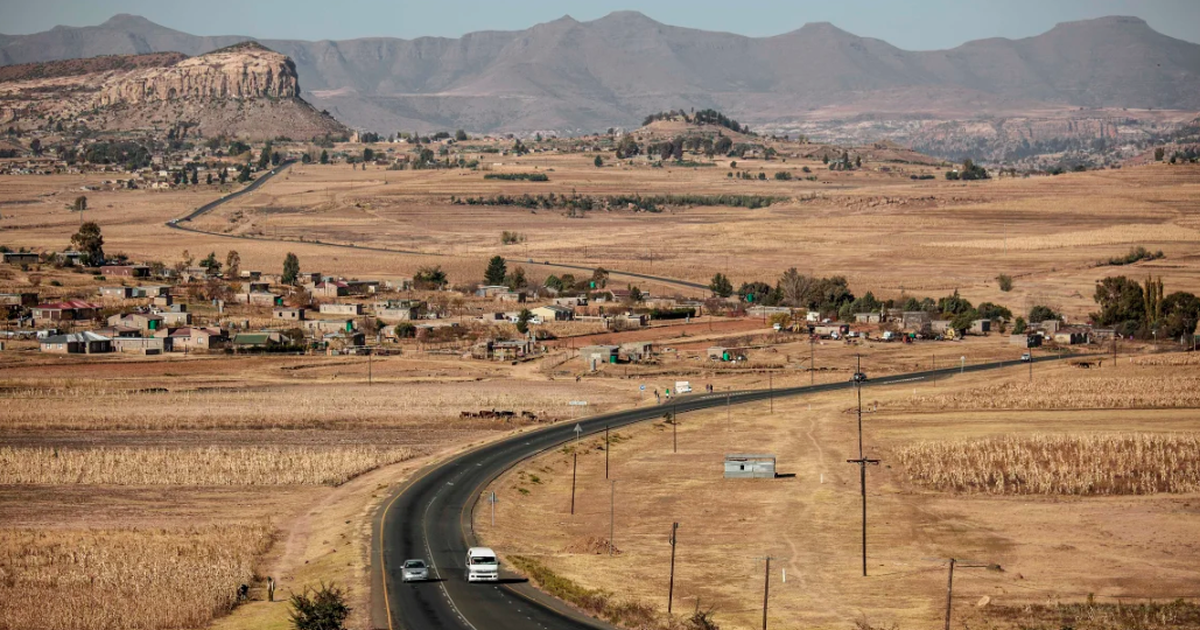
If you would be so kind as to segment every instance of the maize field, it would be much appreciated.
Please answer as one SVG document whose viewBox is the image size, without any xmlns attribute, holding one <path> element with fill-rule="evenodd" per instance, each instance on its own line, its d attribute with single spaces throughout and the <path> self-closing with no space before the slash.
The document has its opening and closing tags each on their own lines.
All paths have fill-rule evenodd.
<svg viewBox="0 0 1200 630">
<path fill-rule="evenodd" d="M 1027 410 L 1118 408 L 1126 409 L 1200 407 L 1200 377 L 1180 376 L 1162 376 L 1158 377 L 1096 377 L 1059 379 L 1052 382 L 1012 382 L 970 389 L 954 393 L 913 397 L 910 403 L 898 403 L 903 406 L 911 405 L 919 409 L 960 410 L 1016 409 Z"/>
<path fill-rule="evenodd" d="M 1160 493 L 1183 493 L 1200 491 L 1200 433 L 1160 435 L 1139 433 L 1104 435 L 1034 435 L 1026 437 L 1004 437 L 965 441 L 924 441 L 899 448 L 895 454 L 908 479 L 919 486 L 935 490 L 969 493 L 1031 495 L 1146 495 Z"/>
<path fill-rule="evenodd" d="M 179 529 L 54 530 L 0 529 L 0 630 L 151 630 L 204 627 L 236 606 L 238 586 L 252 582 L 255 557 L 268 549 L 273 539 L 270 526 L 255 524 L 238 524 Z"/>
<path fill-rule="evenodd" d="M 212 486 L 247 485 L 338 485 L 374 468 L 410 459 L 416 455 L 413 449 L 405 447 L 290 447 L 272 446 L 250 447 L 209 447 L 182 448 L 150 447 L 102 447 L 79 449 L 39 447 L 0 447 L 0 484 L 80 484 Z"/>
</svg>

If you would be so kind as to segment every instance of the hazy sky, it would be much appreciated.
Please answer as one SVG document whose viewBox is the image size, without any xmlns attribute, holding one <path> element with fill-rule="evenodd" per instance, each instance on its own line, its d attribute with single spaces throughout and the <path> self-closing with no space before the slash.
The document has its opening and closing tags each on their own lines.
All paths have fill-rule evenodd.
<svg viewBox="0 0 1200 630">
<path fill-rule="evenodd" d="M 907 50 L 950 48 L 969 40 L 990 37 L 1020 38 L 1042 33 L 1058 22 L 1112 15 L 1133 15 L 1145 19 L 1155 30 L 1180 39 L 1200 43 L 1200 0 L 752 0 L 744 3 L 725 0 L 435 0 L 234 0 L 0 0 L 0 33 L 21 34 L 51 29 L 54 25 L 95 25 L 118 13 L 135 13 L 168 27 L 199 35 L 245 35 L 268 39 L 344 39 L 373 36 L 410 38 L 429 35 L 455 37 L 478 29 L 517 30 L 569 14 L 580 21 L 595 19 L 615 10 L 637 10 L 667 24 L 756 36 L 773 35 L 793 30 L 808 22 L 828 21 L 854 34 L 882 39 Z"/>
</svg>

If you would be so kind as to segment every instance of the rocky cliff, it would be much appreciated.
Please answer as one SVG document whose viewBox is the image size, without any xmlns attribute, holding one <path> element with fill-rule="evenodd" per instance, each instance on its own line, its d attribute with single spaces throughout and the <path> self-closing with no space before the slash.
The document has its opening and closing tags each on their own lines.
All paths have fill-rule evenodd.
<svg viewBox="0 0 1200 630">
<path fill-rule="evenodd" d="M 289 58 L 252 43 L 244 43 L 193 58 L 188 58 L 169 66 L 142 70 L 120 80 L 107 83 L 93 100 L 93 105 L 103 107 L 120 104 L 134 105 L 144 103 L 190 99 L 210 100 L 214 99 L 299 98 L 300 92 L 295 65 Z"/>
<path fill-rule="evenodd" d="M 329 134 L 340 135 L 348 132 L 345 127 L 326 114 L 315 111 L 301 96 L 295 64 L 287 57 L 255 43 L 243 43 L 195 57 L 172 54 L 120 56 L 6 67 L 0 74 L 0 123 L 22 127 L 43 125 L 49 122 L 78 122 L 96 131 L 190 129 L 202 136 L 225 135 L 262 139 L 283 136 L 300 139 Z"/>
</svg>

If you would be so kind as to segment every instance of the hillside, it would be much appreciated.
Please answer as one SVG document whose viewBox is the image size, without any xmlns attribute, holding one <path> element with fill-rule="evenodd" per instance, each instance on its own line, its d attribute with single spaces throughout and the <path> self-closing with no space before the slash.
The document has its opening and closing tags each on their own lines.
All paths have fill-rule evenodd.
<svg viewBox="0 0 1200 630">
<path fill-rule="evenodd" d="M 592 131 L 613 126 L 635 128 L 646 113 L 674 108 L 716 108 L 755 127 L 870 116 L 879 119 L 925 120 L 1027 115 L 1030 111 L 1067 111 L 1082 108 L 1139 108 L 1200 110 L 1200 45 L 1166 37 L 1136 18 L 1115 17 L 1061 24 L 1039 36 L 1015 40 L 987 38 L 944 51 L 907 52 L 877 39 L 859 37 L 826 23 L 810 24 L 781 36 L 754 38 L 664 25 L 636 12 L 619 12 L 584 23 L 566 17 L 521 31 L 483 31 L 456 38 L 368 38 L 345 41 L 263 40 L 263 44 L 293 59 L 308 100 L 352 126 L 380 131 L 464 128 L 475 131 Z M 137 16 L 118 16 L 96 27 L 62 27 L 31 35 L 0 37 L 0 62 L 20 63 L 106 54 L 175 51 L 195 55 L 250 38 L 242 36 L 200 37 L 165 28 Z"/>
<path fill-rule="evenodd" d="M 226 135 L 257 139 L 280 137 L 308 138 L 319 135 L 346 133 L 345 127 L 330 117 L 319 113 L 300 97 L 300 89 L 294 64 L 284 56 L 253 43 L 242 43 L 196 57 L 161 53 L 26 64 L 0 68 L 0 123 L 17 127 L 37 125 L 47 120 L 81 122 L 96 132 L 191 127 L 204 136 Z"/>
</svg>

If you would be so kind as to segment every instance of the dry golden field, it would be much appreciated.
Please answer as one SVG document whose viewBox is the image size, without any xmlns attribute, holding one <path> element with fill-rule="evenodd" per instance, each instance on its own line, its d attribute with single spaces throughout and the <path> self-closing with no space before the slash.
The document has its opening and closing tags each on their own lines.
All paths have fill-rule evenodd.
<svg viewBox="0 0 1200 630">
<path fill-rule="evenodd" d="M 62 603 L 40 627 L 129 628 L 286 628 L 286 604 L 262 602 L 265 575 L 280 579 L 282 596 L 324 579 L 349 587 L 355 629 L 367 625 L 371 509 L 407 474 L 457 449 L 536 425 L 461 417 L 484 409 L 530 411 L 543 423 L 654 402 L 638 385 L 662 390 L 680 377 L 720 391 L 846 381 L 860 357 L 871 376 L 1014 358 L 1021 352 L 1000 334 L 939 344 L 818 343 L 770 332 L 768 322 L 707 317 L 646 330 L 602 334 L 594 325 L 555 325 L 550 359 L 516 366 L 476 362 L 409 344 L 401 356 L 375 358 L 266 356 L 74 357 L 41 355 L 32 342 L 12 342 L 0 356 L 0 627 L 28 628 L 39 597 Z M 616 558 L 590 553 L 607 546 L 609 490 L 594 439 L 580 457 L 580 512 L 566 516 L 570 472 L 563 452 L 521 466 L 497 484 L 503 495 L 496 530 L 478 522 L 482 535 L 509 556 L 523 556 L 570 580 L 662 615 L 670 522 L 681 522 L 676 611 L 712 606 L 723 629 L 758 625 L 763 555 L 776 557 L 771 628 L 846 628 L 856 620 L 917 629 L 939 622 L 945 578 L 943 557 L 999 562 L 1003 572 L 963 570 L 956 592 L 955 615 L 981 628 L 1051 601 L 1160 599 L 1194 592 L 1200 501 L 1191 485 L 1144 495 L 993 494 L 932 489 L 909 478 L 936 451 L 978 466 L 977 450 L 1013 443 L 1041 449 L 1037 435 L 1069 436 L 1047 459 L 1087 444 L 1116 465 L 1135 463 L 1152 476 L 1167 466 L 1165 447 L 1130 460 L 1129 444 L 1180 444 L 1197 430 L 1195 356 L 1147 353 L 1133 344 L 1098 371 L 1038 363 L 1032 384 L 1024 369 L 865 391 L 868 454 L 885 460 L 869 471 L 871 578 L 857 577 L 858 474 L 844 459 L 856 455 L 850 393 L 766 403 L 681 416 L 679 455 L 669 453 L 671 426 L 659 422 L 624 430 L 612 453 L 616 484 Z M 862 171 L 835 173 L 810 160 L 739 161 L 737 170 L 767 173 L 768 181 L 733 179 L 727 160 L 707 168 L 593 167 L 592 156 L 550 153 L 484 159 L 489 172 L 545 172 L 548 183 L 484 180 L 485 172 L 352 170 L 346 165 L 296 165 L 261 189 L 195 222 L 196 227 L 245 239 L 174 231 L 162 225 L 225 192 L 205 185 L 184 191 L 89 191 L 86 219 L 100 222 L 108 252 L 167 263 L 237 249 L 244 268 L 277 274 L 287 251 L 298 253 L 302 269 L 358 278 L 407 278 L 421 265 L 441 265 L 456 286 L 480 282 L 487 258 L 499 253 L 537 282 L 552 273 L 588 273 L 544 264 L 549 261 L 706 283 L 718 271 L 743 281 L 773 281 L 788 266 L 819 276 L 845 275 L 856 295 L 940 297 L 958 288 L 969 300 L 997 302 L 1020 314 L 1041 303 L 1080 321 L 1093 309 L 1092 286 L 1104 275 L 1162 276 L 1167 289 L 1200 292 L 1200 168 L 1166 165 L 977 183 L 911 180 L 910 175 L 941 172 L 918 164 L 868 163 Z M 0 245 L 64 250 L 81 217 L 63 207 L 103 175 L 6 177 L 0 190 Z M 561 195 L 764 194 L 785 199 L 766 208 L 670 207 L 661 213 L 599 210 L 575 219 L 558 210 L 456 205 L 450 197 L 551 194 Z M 0 267 L 0 291 L 36 289 L 44 299 L 95 296 L 96 286 L 117 281 L 36 266 L 28 271 Z M 606 368 L 577 382 L 582 367 L 570 350 L 584 344 L 652 340 L 662 352 L 656 365 Z M 777 452 L 785 478 L 769 481 L 721 480 L 720 457 L 731 451 Z M 1135 246 L 1164 250 L 1166 258 L 1125 267 L 1094 266 Z M 657 294 L 701 295 L 701 290 L 613 275 L 613 285 L 636 284 Z M 746 363 L 719 366 L 703 357 L 711 344 L 745 348 Z M 232 590 L 246 581 L 255 600 L 229 613 Z M 237 312 L 254 326 L 269 325 L 267 308 Z M 455 316 L 501 309 L 497 304 L 470 301 Z M 196 318 L 215 320 L 214 308 L 189 299 Z M 1014 291 L 1000 292 L 995 277 L 1013 275 Z M 503 231 L 519 232 L 524 242 L 502 246 Z M 395 252 L 333 247 L 315 242 L 385 248 Z M 779 169 L 796 175 L 790 182 L 770 178 Z M 1137 434 L 1128 444 L 1110 436 Z"/>
<path fill-rule="evenodd" d="M 615 610 L 651 608 L 658 621 L 665 615 L 671 522 L 680 522 L 674 612 L 712 607 L 721 628 L 758 628 L 762 618 L 763 556 L 772 556 L 770 628 L 848 628 L 858 621 L 899 629 L 941 627 L 945 607 L 946 559 L 998 565 L 999 569 L 960 569 L 955 576 L 954 627 L 1051 627 L 1063 612 L 1063 624 L 1105 629 L 1139 627 L 1106 606 L 1194 596 L 1195 539 L 1200 538 L 1200 498 L 1194 473 L 1200 449 L 1195 440 L 1200 423 L 1184 399 L 1167 394 L 1154 408 L 1106 408 L 1115 378 L 1137 383 L 1167 379 L 1177 368 L 1122 363 L 1115 377 L 1108 369 L 1084 371 L 1062 363 L 1037 365 L 1036 383 L 1070 382 L 1075 403 L 1069 410 L 1018 404 L 1002 408 L 913 406 L 911 401 L 1022 386 L 1029 379 L 1024 368 L 863 390 L 865 455 L 883 460 L 867 470 L 869 578 L 861 577 L 859 474 L 846 460 L 858 456 L 853 391 L 776 401 L 772 415 L 767 402 L 679 416 L 677 454 L 672 452 L 672 427 L 662 420 L 622 430 L 610 453 L 611 481 L 604 480 L 603 437 L 580 445 L 576 515 L 569 515 L 572 459 L 568 448 L 531 460 L 495 482 L 501 496 L 494 529 L 485 518 L 476 518 L 475 527 L 486 543 L 593 594 Z M 722 457 L 728 453 L 771 453 L 779 457 L 777 480 L 722 479 Z M 987 473 L 1045 479 L 1042 486 L 995 492 L 983 486 Z M 1147 627 L 1196 627 L 1196 611 L 1161 609 Z M 616 557 L 608 556 L 610 498 L 614 500 Z M 923 482 L 929 474 L 961 481 L 949 484 Z M 1082 604 L 1072 612 L 1053 606 L 1057 602 Z M 1082 607 L 1091 593 L 1098 608 Z"/>
<path fill-rule="evenodd" d="M 89 217 L 101 223 L 109 250 L 174 263 L 185 249 L 195 255 L 238 249 L 245 269 L 277 271 L 287 250 L 299 254 L 301 267 L 354 277 L 409 277 L 419 265 L 438 264 L 448 271 L 452 284 L 478 282 L 487 258 L 497 253 L 523 265 L 534 281 L 565 270 L 540 263 L 549 261 L 651 274 L 705 283 L 717 272 L 727 273 L 736 284 L 752 280 L 772 281 L 788 266 L 819 275 L 846 275 L 857 294 L 870 290 L 882 297 L 946 294 L 956 288 L 973 301 L 998 301 L 1018 312 L 1044 302 L 1080 319 L 1093 309 L 1090 289 L 1097 278 L 1112 274 L 1161 275 L 1170 290 L 1200 291 L 1200 274 L 1195 253 L 1200 237 L 1194 202 L 1200 192 L 1200 168 L 1162 165 L 974 183 L 910 180 L 908 175 L 931 170 L 917 165 L 870 163 L 860 172 L 829 172 L 818 161 L 741 161 L 737 170 L 772 172 L 809 166 L 819 181 L 731 180 L 727 162 L 704 168 L 651 168 L 645 165 L 593 167 L 591 154 L 546 153 L 484 160 L 496 172 L 545 172 L 550 182 L 509 182 L 483 179 L 484 172 L 352 170 L 346 165 L 297 165 L 262 189 L 195 222 L 199 228 L 269 240 L 240 240 L 172 231 L 161 224 L 220 195 L 220 190 L 93 192 Z M 56 249 L 65 247 L 79 216 L 63 208 L 66 199 L 98 176 L 7 177 L 6 203 L 0 227 L 7 245 Z M 450 197 L 538 194 L 562 195 L 659 194 L 725 194 L 777 196 L 788 199 L 765 208 L 673 207 L 658 215 L 621 210 L 589 212 L 585 218 L 569 218 L 561 211 L 451 204 Z M 1163 250 L 1167 258 L 1126 267 L 1095 267 L 1096 262 L 1140 246 Z M 325 247 L 316 241 L 421 252 L 408 254 Z M 1003 272 L 1015 278 L 1015 289 L 1005 295 L 994 280 Z M 506 230 L 524 235 L 523 243 L 502 246 L 499 235 Z M 681 289 L 635 280 L 651 291 L 674 293 Z"/>
</svg>

